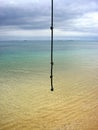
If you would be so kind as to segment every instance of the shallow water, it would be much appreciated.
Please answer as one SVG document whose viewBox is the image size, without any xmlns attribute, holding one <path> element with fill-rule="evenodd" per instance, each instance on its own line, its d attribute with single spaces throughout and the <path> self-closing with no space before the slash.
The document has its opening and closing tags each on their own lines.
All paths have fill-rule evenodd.
<svg viewBox="0 0 98 130">
<path fill-rule="evenodd" d="M 54 44 L 54 92 L 50 92 L 50 42 L 48 41 L 8 41 L 4 42 L 0 42 L 0 129 L 3 130 L 97 130 L 98 128 L 98 42 L 90 41 L 55 41 Z"/>
</svg>

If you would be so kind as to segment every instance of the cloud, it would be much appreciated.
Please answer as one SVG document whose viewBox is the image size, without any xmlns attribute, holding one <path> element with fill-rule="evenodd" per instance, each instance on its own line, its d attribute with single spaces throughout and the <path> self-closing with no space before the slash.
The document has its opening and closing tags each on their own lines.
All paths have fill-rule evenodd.
<svg viewBox="0 0 98 130">
<path fill-rule="evenodd" d="M 5 36 L 9 36 L 9 34 L 13 36 L 13 33 L 14 32 L 18 32 L 16 33 L 14 33 L 14 35 L 18 36 L 18 34 L 17 33 L 19 32 L 24 35 L 23 36 L 27 34 L 37 36 L 41 36 L 41 32 L 43 32 L 43 36 L 47 34 L 48 37 L 49 33 L 45 30 L 49 30 L 50 22 L 50 17 L 51 11 L 50 13 L 51 5 L 51 1 L 49 0 L 27 0 L 29 1 L 23 0 L 0 0 L 0 35 L 1 37 L 5 35 Z M 96 0 L 71 0 L 70 1 L 66 0 L 54 0 L 54 24 L 56 36 L 58 36 L 62 34 L 62 36 L 75 36 L 79 34 L 80 35 L 92 35 L 97 35 L 98 33 L 98 22 L 97 24 L 98 18 L 98 9 L 97 4 L 98 6 L 98 1 Z M 33 33 L 36 31 L 38 33 Z"/>
<path fill-rule="evenodd" d="M 7 0 L 6 1 L 6 3 L 1 7 L 0 8 L 0 26 L 16 26 L 18 28 L 25 29 L 23 30 L 40 29 L 45 29 L 49 27 L 50 21 L 49 23 L 50 18 L 49 15 L 50 17 L 49 12 L 50 14 L 49 9 L 49 5 L 48 5 L 44 3 L 43 4 L 37 0 L 34 2 L 30 1 L 26 2 L 22 1 L 15 3 L 14 1 L 9 1 L 7 4 Z M 14 7 L 13 5 L 14 3 Z"/>
</svg>

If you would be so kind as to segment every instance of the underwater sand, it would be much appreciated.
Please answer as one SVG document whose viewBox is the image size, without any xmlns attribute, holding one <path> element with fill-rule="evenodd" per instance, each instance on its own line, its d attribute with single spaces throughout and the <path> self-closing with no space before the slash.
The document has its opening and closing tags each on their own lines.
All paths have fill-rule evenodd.
<svg viewBox="0 0 98 130">
<path fill-rule="evenodd" d="M 68 41 L 63 41 L 59 50 L 59 48 L 61 41 L 55 43 L 56 48 L 54 54 L 54 90 L 52 93 L 50 90 L 50 78 L 49 80 L 50 72 L 50 63 L 49 59 L 50 57 L 48 47 L 49 40 L 47 44 L 37 41 L 36 45 L 42 45 L 39 50 L 35 52 L 32 48 L 36 50 L 34 44 L 32 46 L 32 41 L 26 43 L 21 43 L 20 49 L 20 44 L 16 42 L 14 44 L 14 48 L 12 42 L 10 47 L 8 43 L 2 43 L 0 47 L 0 52 L 1 50 L 0 57 L 0 130 L 98 130 L 98 50 L 97 41 L 96 43 L 76 42 L 71 41 L 66 45 L 65 43 Z M 45 46 L 45 50 L 42 50 L 43 46 Z M 29 44 L 28 49 L 26 48 Z"/>
</svg>

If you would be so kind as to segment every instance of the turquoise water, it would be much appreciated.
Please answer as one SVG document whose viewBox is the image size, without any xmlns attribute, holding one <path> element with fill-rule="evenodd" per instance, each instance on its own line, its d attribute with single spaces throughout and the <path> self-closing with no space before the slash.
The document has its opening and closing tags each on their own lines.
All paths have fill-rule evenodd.
<svg viewBox="0 0 98 130">
<path fill-rule="evenodd" d="M 31 72 L 31 71 L 37 74 L 38 71 L 42 71 L 38 69 L 40 68 L 44 69 L 44 67 L 48 68 L 45 65 L 48 59 L 49 59 L 49 55 L 47 51 L 48 48 L 46 42 L 29 41 L 28 42 L 18 41 L 10 41 L 8 42 L 0 42 L 0 69 L 1 75 L 4 74 L 9 75 L 9 77 L 11 73 L 15 73 L 20 75 L 23 71 L 24 75 L 26 72 L 27 74 Z"/>
<path fill-rule="evenodd" d="M 37 80 L 35 81 L 39 81 L 41 77 L 47 77 L 47 81 L 49 79 L 50 75 L 50 41 L 2 41 L 4 42 L 0 42 L 0 79 L 1 83 L 0 87 L 2 87 L 2 83 L 6 84 L 11 80 L 20 79 L 23 81 L 25 76 L 25 79 L 31 76 L 34 83 L 35 79 Z M 54 74 L 57 75 L 55 74 L 59 75 L 59 72 L 65 72 L 71 70 L 73 71 L 83 69 L 87 71 L 88 71 L 88 69 L 94 68 L 96 69 L 98 65 L 98 42 L 94 41 L 54 41 Z"/>
<path fill-rule="evenodd" d="M 32 73 L 36 74 L 35 75 L 47 72 L 48 74 L 50 71 L 50 42 L 48 41 L 2 41 L 4 42 L 0 42 L 0 76 L 1 78 L 4 74 L 6 75 L 10 75 L 12 72 L 13 74 L 15 73 L 20 75 L 23 72 L 27 74 Z M 98 54 L 98 42 L 92 41 L 54 41 L 54 60 L 55 64 L 54 68 L 60 69 L 62 70 L 63 68 L 70 69 L 73 65 L 73 67 L 77 67 L 76 65 L 81 62 L 81 65 L 78 65 L 78 67 L 84 64 L 89 64 L 89 63 L 86 62 L 90 62 L 90 65 L 94 64 L 96 61 Z M 92 63 L 91 61 L 92 59 Z"/>
</svg>

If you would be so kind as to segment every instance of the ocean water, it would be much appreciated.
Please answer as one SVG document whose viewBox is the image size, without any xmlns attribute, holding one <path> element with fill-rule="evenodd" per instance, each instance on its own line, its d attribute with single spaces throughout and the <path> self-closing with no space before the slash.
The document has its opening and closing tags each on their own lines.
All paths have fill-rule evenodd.
<svg viewBox="0 0 98 130">
<path fill-rule="evenodd" d="M 3 130 L 98 130 L 98 41 L 63 41 L 57 40 L 59 41 L 54 41 L 54 92 L 50 92 L 50 41 L 0 41 L 0 129 Z"/>
</svg>

